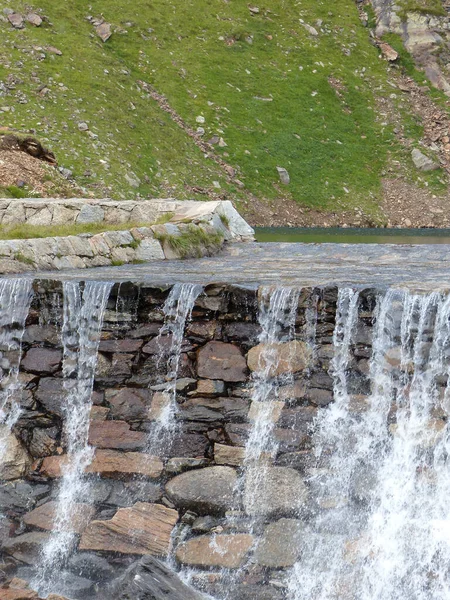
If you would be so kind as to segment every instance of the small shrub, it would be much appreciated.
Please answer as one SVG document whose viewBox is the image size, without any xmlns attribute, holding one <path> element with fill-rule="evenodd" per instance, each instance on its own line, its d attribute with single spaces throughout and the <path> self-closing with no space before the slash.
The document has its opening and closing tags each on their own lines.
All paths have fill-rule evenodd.
<svg viewBox="0 0 450 600">
<path fill-rule="evenodd" d="M 168 212 L 159 216 L 157 220 L 156 219 L 155 224 L 164 224 L 168 222 L 174 217 L 175 213 L 173 212 Z"/>
<path fill-rule="evenodd" d="M 229 218 L 225 215 L 223 214 L 219 214 L 220 218 L 223 225 L 228 228 L 230 223 L 230 222 Z"/>
<path fill-rule="evenodd" d="M 20 252 L 16 252 L 14 256 L 14 259 L 18 261 L 31 266 L 35 266 L 35 262 L 30 258 L 26 256 L 22 253 Z"/>
</svg>

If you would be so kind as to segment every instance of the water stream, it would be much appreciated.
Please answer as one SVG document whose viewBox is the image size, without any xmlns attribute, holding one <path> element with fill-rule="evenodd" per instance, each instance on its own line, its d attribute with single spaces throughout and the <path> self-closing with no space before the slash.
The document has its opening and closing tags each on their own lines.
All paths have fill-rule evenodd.
<svg viewBox="0 0 450 600">
<path fill-rule="evenodd" d="M 274 288 L 260 288 L 260 298 L 259 323 L 262 327 L 258 342 L 263 345 L 259 355 L 257 369 L 254 374 L 254 382 L 250 414 L 252 425 L 246 446 L 243 468 L 243 477 L 245 481 L 244 499 L 246 511 L 250 514 L 256 515 L 259 511 L 258 506 L 261 500 L 261 490 L 267 475 L 266 471 L 276 455 L 278 445 L 273 431 L 284 401 L 279 399 L 280 388 L 292 382 L 293 376 L 290 369 L 276 377 L 277 362 L 279 357 L 278 348 L 284 342 L 291 341 L 295 333 L 295 324 L 300 293 L 300 289 L 278 287 Z"/>
<path fill-rule="evenodd" d="M 40 562 L 37 567 L 36 587 L 43 595 L 50 591 L 64 593 L 64 566 L 76 536 L 73 527 L 73 518 L 76 511 L 82 520 L 82 512 L 79 513 L 80 502 L 88 497 L 88 482 L 84 475 L 84 471 L 93 458 L 94 449 L 88 443 L 90 416 L 94 378 L 103 319 L 112 284 L 107 282 L 87 282 L 82 293 L 79 282 L 64 282 L 64 297 L 62 338 L 64 353 L 63 371 L 66 394 L 64 401 L 64 436 L 67 458 L 59 486 L 52 532 L 48 542 L 44 545 Z"/>
<path fill-rule="evenodd" d="M 164 323 L 157 337 L 157 343 L 160 349 L 156 362 L 158 368 L 162 360 L 166 358 L 166 382 L 163 386 L 163 391 L 159 408 L 155 417 L 155 421 L 150 433 L 147 450 L 151 454 L 162 457 L 166 456 L 170 448 L 177 429 L 177 423 L 176 418 L 177 410 L 176 393 L 178 372 L 186 323 L 190 318 L 196 300 L 203 290 L 203 286 L 192 284 L 174 284 L 166 300 L 163 308 L 164 316 Z M 171 340 L 168 349 L 164 349 L 164 339 Z"/>
<path fill-rule="evenodd" d="M 20 406 L 17 401 L 17 397 L 20 390 L 19 371 L 21 356 L 22 339 L 25 328 L 25 322 L 28 314 L 32 296 L 32 279 L 1 279 L 0 284 L 0 357 L 1 361 L 0 370 L 0 431 L 9 432 L 17 421 L 20 415 Z M 3 435 L 0 435 L 0 453 L 2 453 L 2 439 Z"/>
<path fill-rule="evenodd" d="M 340 289 L 334 342 L 335 352 L 333 368 L 335 403 L 320 413 L 314 442 L 317 462 L 309 481 L 316 507 L 302 541 L 302 557 L 292 570 L 288 587 L 288 600 L 357 600 L 443 600 L 449 598 L 450 524 L 448 453 L 450 447 L 447 421 L 448 394 L 441 384 L 448 378 L 450 349 L 450 298 L 437 293 L 422 296 L 391 290 L 378 299 L 370 368 L 371 394 L 367 399 L 356 398 L 348 393 L 348 380 L 351 369 L 349 352 L 357 324 L 358 297 L 354 291 Z"/>
</svg>

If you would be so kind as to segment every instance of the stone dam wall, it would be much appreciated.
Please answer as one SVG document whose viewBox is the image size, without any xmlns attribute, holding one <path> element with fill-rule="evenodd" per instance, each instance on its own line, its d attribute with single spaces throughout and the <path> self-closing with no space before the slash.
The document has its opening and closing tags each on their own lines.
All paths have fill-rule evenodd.
<svg viewBox="0 0 450 600">
<path fill-rule="evenodd" d="M 278 346 L 273 376 L 278 377 L 272 428 L 278 447 L 273 460 L 268 459 L 263 502 L 249 499 L 250 490 L 239 489 L 239 479 L 245 459 L 245 448 L 255 415 L 251 392 L 261 359 L 259 311 L 261 289 L 211 284 L 198 296 L 181 336 L 176 379 L 176 431 L 163 452 L 148 445 L 167 399 L 168 355 L 173 347 L 173 335 L 160 335 L 164 320 L 163 306 L 171 289 L 123 283 L 112 287 L 104 317 L 98 351 L 88 443 L 96 450 L 86 471 L 90 486 L 88 496 L 77 498 L 72 525 L 78 550 L 68 561 L 73 598 L 89 598 L 110 579 L 144 553 L 166 558 L 170 554 L 175 567 L 193 569 L 192 577 L 198 588 L 213 594 L 223 588 L 224 571 L 238 577 L 233 599 L 283 599 L 282 574 L 298 560 L 306 515 L 317 508 L 304 480 L 315 463 L 311 437 L 317 411 L 333 401 L 333 378 L 329 375 L 338 289 L 302 289 L 295 307 L 293 339 Z M 0 522 L 0 575 L 28 580 L 55 525 L 55 508 L 59 480 L 67 463 L 63 424 L 67 386 L 62 372 L 63 350 L 61 337 L 63 297 L 61 283 L 44 280 L 33 282 L 34 293 L 23 336 L 19 380 L 21 413 L 9 437 L 6 453 L 0 461 L 0 512 L 5 516 Z M 369 389 L 368 370 L 374 290 L 361 292 L 361 318 L 352 351 L 352 374 L 350 386 L 352 411 L 363 411 Z M 2 347 L 2 367 L 15 358 Z M 292 370 L 294 376 L 282 379 Z"/>
<path fill-rule="evenodd" d="M 412 514 L 423 504 L 423 485 L 427 484 L 426 498 L 433 498 L 431 525 L 444 516 L 437 509 L 442 503 L 430 476 L 415 490 L 410 481 L 439 467 L 449 411 L 446 392 L 450 346 L 450 300 L 443 294 L 416 295 L 398 290 L 260 287 L 224 284 L 157 286 L 151 284 L 33 281 L 31 291 L 20 278 L 10 284 L 9 325 L 5 313 L 8 282 L 0 281 L 1 365 L 0 408 L 0 599 L 13 600 L 26 598 L 124 600 L 138 596 L 146 599 L 199 600 L 209 593 L 215 600 L 297 600 L 304 597 L 304 583 L 327 584 L 319 575 L 329 557 L 334 585 L 366 585 L 358 579 L 361 565 L 373 560 L 370 572 L 377 573 L 377 556 L 385 565 L 386 549 L 370 555 L 363 542 L 371 536 L 369 512 L 383 505 L 383 481 L 403 478 Z M 141 596 L 133 587 L 136 573 L 154 583 L 163 569 L 170 583 Z M 399 452 L 389 459 L 393 438 L 400 444 L 419 434 L 414 455 Z M 410 463 L 399 464 L 395 477 L 382 474 L 400 456 L 412 457 Z M 413 544 L 429 553 L 430 532 L 423 527 L 424 536 Z M 387 544 L 409 544 L 406 527 Z M 392 509 L 391 493 L 387 487 L 387 511 Z M 176 572 L 190 587 L 173 578 Z M 431 571 L 424 564 L 424 579 Z"/>
</svg>

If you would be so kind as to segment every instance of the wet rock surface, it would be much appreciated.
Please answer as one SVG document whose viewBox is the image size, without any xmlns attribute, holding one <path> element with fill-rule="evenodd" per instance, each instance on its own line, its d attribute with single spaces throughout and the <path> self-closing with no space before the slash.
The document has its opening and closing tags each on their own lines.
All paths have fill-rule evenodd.
<svg viewBox="0 0 450 600">
<path fill-rule="evenodd" d="M 311 444 L 317 412 L 333 400 L 333 380 L 329 374 L 337 295 L 337 287 L 311 288 L 304 286 L 298 308 L 293 343 L 281 344 L 279 369 L 270 374 L 280 380 L 273 419 L 277 453 L 269 462 L 265 481 L 253 487 L 245 486 L 246 444 L 258 410 L 251 398 L 260 355 L 256 288 L 252 285 L 216 284 L 206 287 L 194 303 L 191 318 L 185 326 L 180 351 L 177 382 L 172 389 L 167 366 L 175 336 L 158 336 L 164 324 L 163 308 L 172 287 L 168 284 L 122 282 L 114 286 L 104 315 L 90 415 L 89 442 L 95 448 L 83 476 L 87 488 L 75 499 L 80 508 L 79 519 L 73 519 L 73 548 L 63 569 L 70 574 L 71 595 L 59 589 L 54 591 L 75 600 L 98 600 L 113 577 L 121 576 L 104 598 L 198 600 L 203 596 L 180 582 L 179 577 L 145 555 L 170 556 L 177 569 L 194 568 L 200 590 L 221 596 L 221 568 L 238 575 L 232 598 L 247 600 L 281 600 L 284 590 L 273 584 L 295 561 L 312 500 L 305 481 L 315 464 Z M 0 482 L 0 511 L 6 518 L 1 521 L 0 562 L 5 565 L 8 581 L 19 572 L 26 580 L 49 538 L 62 475 L 70 467 L 64 423 L 68 391 L 75 380 L 64 380 L 61 357 L 62 289 L 59 280 L 40 279 L 34 283 L 34 295 L 22 345 L 24 361 L 20 368 L 20 417 L 14 428 L 12 459 L 0 458 L 0 468 L 9 475 Z M 370 355 L 374 289 L 362 293 L 367 331 L 360 332 L 355 340 L 355 407 L 363 406 L 366 395 L 363 361 Z M 158 454 L 155 443 L 166 435 L 157 425 L 162 411 L 173 399 L 175 406 L 173 442 Z M 306 308 L 312 297 L 317 304 L 316 352 L 312 355 L 306 347 Z M 364 482 L 355 485 L 354 496 L 362 503 Z M 190 277 L 197 261 L 187 261 L 184 276 Z M 294 358 L 292 380 L 285 379 Z M 43 369 L 37 368 L 41 356 Z"/>
<path fill-rule="evenodd" d="M 160 600 L 164 598 L 168 600 L 206 600 L 205 596 L 189 587 L 173 572 L 157 559 L 149 556 L 145 556 L 141 560 L 134 564 L 125 572 L 121 578 L 113 583 L 105 595 L 102 596 L 101 600 L 108 600 L 113 597 L 117 600 Z"/>
</svg>

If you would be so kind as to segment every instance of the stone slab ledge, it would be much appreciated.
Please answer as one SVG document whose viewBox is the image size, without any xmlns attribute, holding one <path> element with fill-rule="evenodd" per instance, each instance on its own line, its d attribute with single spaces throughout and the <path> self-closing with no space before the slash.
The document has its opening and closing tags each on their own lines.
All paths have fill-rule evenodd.
<svg viewBox="0 0 450 600">
<path fill-rule="evenodd" d="M 187 203 L 178 208 L 170 222 L 146 227 L 135 227 L 128 230 L 108 231 L 96 234 L 81 234 L 72 236 L 8 240 L 0 241 L 0 274 L 8 274 L 39 270 L 49 270 L 82 269 L 94 267 L 116 266 L 124 264 L 133 264 L 158 260 L 210 256 L 219 252 L 224 243 L 252 239 L 253 230 L 246 223 L 229 202 Z M 180 249 L 173 241 L 184 236 L 187 245 Z M 189 242 L 192 238 L 195 242 L 189 248 Z"/>
<path fill-rule="evenodd" d="M 212 201 L 208 202 L 188 201 L 178 201 L 173 199 L 132 201 L 116 201 L 109 199 L 96 199 L 74 198 L 70 199 L 50 198 L 28 198 L 24 199 L 0 199 L 0 225 L 9 227 L 22 224 L 43 226 L 79 224 L 104 224 L 143 223 L 153 224 L 161 217 L 170 213 L 175 213 L 174 222 L 186 220 L 194 222 L 208 222 L 220 229 L 219 219 L 228 222 L 228 231 L 223 231 L 227 239 L 246 241 L 253 238 L 254 231 L 237 212 L 230 201 Z"/>
</svg>

